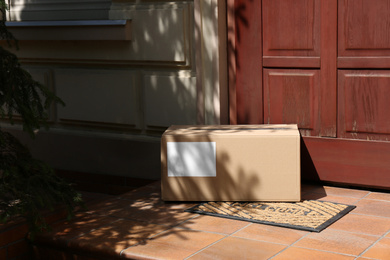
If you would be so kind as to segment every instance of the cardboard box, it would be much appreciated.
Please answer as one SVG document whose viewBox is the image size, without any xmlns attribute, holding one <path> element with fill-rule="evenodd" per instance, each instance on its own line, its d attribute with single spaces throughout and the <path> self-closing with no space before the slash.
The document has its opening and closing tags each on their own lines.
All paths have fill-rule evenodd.
<svg viewBox="0 0 390 260">
<path fill-rule="evenodd" d="M 163 134 L 161 143 L 162 183 L 162 199 L 166 201 L 300 201 L 300 137 L 297 125 L 217 125 L 213 126 L 172 126 Z"/>
</svg>

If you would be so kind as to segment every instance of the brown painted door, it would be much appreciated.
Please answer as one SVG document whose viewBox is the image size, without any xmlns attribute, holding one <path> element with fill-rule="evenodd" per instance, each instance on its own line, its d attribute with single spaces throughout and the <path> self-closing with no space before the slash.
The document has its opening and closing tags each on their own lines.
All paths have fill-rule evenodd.
<svg viewBox="0 0 390 260">
<path fill-rule="evenodd" d="M 338 74 L 338 137 L 356 139 L 385 141 L 389 141 L 390 137 L 390 17 L 390 0 L 343 0 L 338 3 Z"/>
<path fill-rule="evenodd" d="M 263 0 L 262 6 L 263 26 L 263 65 L 264 123 L 297 123 L 303 136 L 319 136 L 336 137 L 336 132 L 336 47 L 336 13 L 330 15 L 328 10 L 336 9 L 335 1 L 305 0 L 292 1 L 284 0 Z"/>
<path fill-rule="evenodd" d="M 231 123 L 297 123 L 303 137 L 304 160 L 302 165 L 306 175 L 310 178 L 314 175 L 322 180 L 334 182 L 390 188 L 390 0 L 268 0 L 256 1 L 230 0 L 229 8 L 234 10 L 234 19 L 229 20 L 229 29 L 234 32 L 234 38 L 230 37 L 231 55 L 235 57 L 235 63 L 230 68 Z"/>
</svg>

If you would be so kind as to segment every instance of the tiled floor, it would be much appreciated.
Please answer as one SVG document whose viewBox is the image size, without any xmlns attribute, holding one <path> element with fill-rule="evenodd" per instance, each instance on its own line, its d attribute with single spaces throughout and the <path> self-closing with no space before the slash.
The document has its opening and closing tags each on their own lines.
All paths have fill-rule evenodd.
<svg viewBox="0 0 390 260">
<path fill-rule="evenodd" d="M 42 259 L 58 259 L 59 254 L 64 259 L 114 259 L 119 258 L 138 259 L 317 259 L 390 259 L 390 193 L 385 193 L 325 186 L 304 185 L 302 189 L 303 199 L 317 199 L 356 205 L 353 211 L 320 233 L 316 233 L 214 217 L 187 213 L 182 210 L 195 204 L 177 203 L 165 203 L 160 200 L 160 183 L 157 182 L 119 196 L 85 193 L 85 197 L 89 205 L 88 211 L 79 213 L 72 222 L 60 222 L 55 225 L 52 232 L 43 234 L 35 241 L 37 255 Z"/>
</svg>

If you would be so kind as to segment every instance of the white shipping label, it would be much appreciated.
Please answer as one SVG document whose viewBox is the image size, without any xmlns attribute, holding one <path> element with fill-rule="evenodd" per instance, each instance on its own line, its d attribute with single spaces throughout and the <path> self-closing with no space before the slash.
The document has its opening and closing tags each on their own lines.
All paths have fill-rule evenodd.
<svg viewBox="0 0 390 260">
<path fill-rule="evenodd" d="M 216 177 L 216 142 L 167 142 L 167 157 L 168 173 L 168 177 Z"/>
</svg>

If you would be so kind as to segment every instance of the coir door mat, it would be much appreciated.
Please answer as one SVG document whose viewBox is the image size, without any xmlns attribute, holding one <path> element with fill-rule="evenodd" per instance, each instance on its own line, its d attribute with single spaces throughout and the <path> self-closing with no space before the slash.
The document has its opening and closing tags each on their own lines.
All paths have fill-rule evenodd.
<svg viewBox="0 0 390 260">
<path fill-rule="evenodd" d="M 291 203 L 278 202 L 274 203 L 252 202 L 210 202 L 202 203 L 185 211 L 189 212 L 227 218 L 265 224 L 318 232 L 324 229 L 336 221 L 355 208 L 356 206 L 345 205 L 331 202 L 312 200 L 307 201 Z"/>
</svg>

